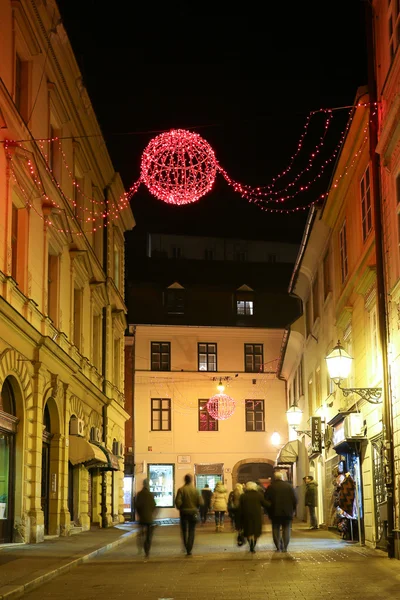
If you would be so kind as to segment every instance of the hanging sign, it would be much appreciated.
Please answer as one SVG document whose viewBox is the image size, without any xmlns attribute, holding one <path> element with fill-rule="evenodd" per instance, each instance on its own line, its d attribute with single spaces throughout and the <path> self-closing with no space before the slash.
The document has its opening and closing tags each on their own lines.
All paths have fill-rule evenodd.
<svg viewBox="0 0 400 600">
<path fill-rule="evenodd" d="M 312 453 L 322 453 L 322 445 L 321 422 L 321 417 L 311 417 L 311 437 Z"/>
</svg>

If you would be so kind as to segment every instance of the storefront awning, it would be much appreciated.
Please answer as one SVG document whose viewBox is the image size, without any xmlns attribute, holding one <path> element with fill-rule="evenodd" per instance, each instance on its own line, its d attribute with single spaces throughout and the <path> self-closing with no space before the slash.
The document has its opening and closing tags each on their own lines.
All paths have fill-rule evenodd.
<svg viewBox="0 0 400 600">
<path fill-rule="evenodd" d="M 298 439 L 287 442 L 281 449 L 277 457 L 276 464 L 292 464 L 296 462 L 298 457 L 299 451 L 299 441 Z"/>
<path fill-rule="evenodd" d="M 106 455 L 99 446 L 92 444 L 83 438 L 75 435 L 69 435 L 69 461 L 74 465 L 83 464 L 94 467 L 105 467 L 108 462 Z"/>
<path fill-rule="evenodd" d="M 106 457 L 108 470 L 119 470 L 119 466 L 118 457 L 115 455 L 113 453 L 103 446 L 98 445 L 100 446 L 97 447 L 103 452 L 105 457 Z"/>
</svg>

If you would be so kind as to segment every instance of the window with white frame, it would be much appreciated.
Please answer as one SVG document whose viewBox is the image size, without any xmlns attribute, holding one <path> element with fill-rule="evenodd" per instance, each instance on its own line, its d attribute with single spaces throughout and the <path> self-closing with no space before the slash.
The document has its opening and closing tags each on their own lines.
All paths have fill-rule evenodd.
<svg viewBox="0 0 400 600">
<path fill-rule="evenodd" d="M 362 218 L 362 229 L 363 241 L 365 241 L 372 228 L 372 216 L 371 195 L 371 191 L 370 170 L 369 166 L 368 166 L 361 180 L 360 185 L 361 204 Z"/>
<path fill-rule="evenodd" d="M 346 222 L 345 220 L 339 233 L 339 242 L 340 258 L 341 278 L 341 282 L 344 283 L 347 278 L 348 274 L 348 266 L 347 243 Z"/>
</svg>

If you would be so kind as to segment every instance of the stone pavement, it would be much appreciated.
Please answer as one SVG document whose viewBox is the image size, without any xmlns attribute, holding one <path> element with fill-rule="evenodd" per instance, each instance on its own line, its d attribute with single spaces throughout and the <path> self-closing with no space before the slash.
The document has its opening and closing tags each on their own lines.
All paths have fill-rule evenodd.
<svg viewBox="0 0 400 600">
<path fill-rule="evenodd" d="M 224 533 L 216 533 L 212 523 L 197 527 L 193 556 L 187 557 L 182 551 L 178 526 L 156 527 L 150 558 L 146 559 L 138 550 L 134 525 L 124 526 L 128 535 L 123 538 L 123 530 L 118 534 L 113 530 L 101 530 L 93 535 L 112 533 L 117 544 L 106 552 L 98 552 L 90 561 L 81 559 L 78 568 L 62 573 L 55 579 L 45 582 L 37 589 L 26 588 L 25 600 L 61 600 L 73 598 L 77 600 L 115 600 L 128 597 L 140 600 L 229 600 L 237 599 L 265 600 L 332 600 L 338 597 L 342 600 L 400 600 L 400 561 L 388 559 L 385 553 L 343 541 L 336 534 L 322 530 L 310 532 L 302 522 L 294 525 L 288 554 L 274 552 L 271 537 L 271 526 L 266 524 L 255 555 L 251 554 L 246 547 L 238 548 L 235 544 L 234 534 L 227 527 Z M 57 539 L 51 549 L 58 554 L 58 545 L 65 543 Z M 48 559 L 51 554 L 48 548 L 44 555 Z M 0 578 L 7 564 L 0 567 Z M 38 546 L 31 547 L 36 554 Z M 74 538 L 66 538 L 74 543 Z"/>
</svg>

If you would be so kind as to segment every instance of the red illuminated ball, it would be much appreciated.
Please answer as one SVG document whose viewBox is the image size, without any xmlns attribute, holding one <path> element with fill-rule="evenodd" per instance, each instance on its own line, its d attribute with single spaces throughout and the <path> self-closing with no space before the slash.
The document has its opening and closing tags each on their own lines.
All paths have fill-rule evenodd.
<svg viewBox="0 0 400 600">
<path fill-rule="evenodd" d="M 207 403 L 207 410 L 211 417 L 218 420 L 225 420 L 231 417 L 235 410 L 235 400 L 225 394 L 217 394 L 209 399 Z"/>
<path fill-rule="evenodd" d="M 216 176 L 217 164 L 214 152 L 210 145 L 200 135 L 181 129 L 177 129 L 162 134 L 152 139 L 142 154 L 141 165 L 141 180 L 155 197 L 164 202 L 171 204 L 183 205 L 195 202 L 211 190 Z"/>
</svg>

